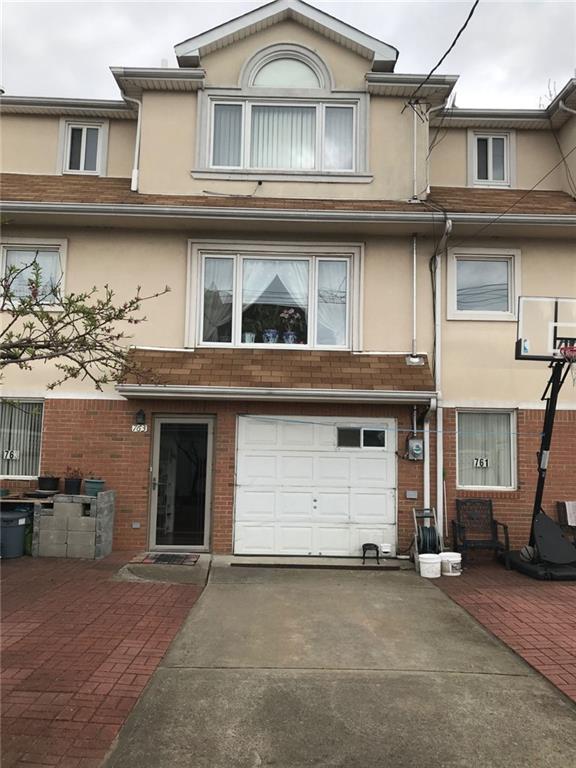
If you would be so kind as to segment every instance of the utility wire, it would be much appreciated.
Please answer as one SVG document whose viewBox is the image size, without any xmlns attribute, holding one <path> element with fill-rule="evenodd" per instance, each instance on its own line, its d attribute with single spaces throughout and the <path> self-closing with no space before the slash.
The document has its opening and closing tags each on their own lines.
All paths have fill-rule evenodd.
<svg viewBox="0 0 576 768">
<path fill-rule="evenodd" d="M 475 1 L 464 23 L 460 29 L 449 47 L 434 67 L 430 71 L 426 77 L 417 87 L 408 99 L 408 103 L 413 101 L 418 92 L 422 89 L 435 72 L 441 65 L 453 49 L 470 21 L 480 1 L 481 0 L 475 0 Z"/>
</svg>

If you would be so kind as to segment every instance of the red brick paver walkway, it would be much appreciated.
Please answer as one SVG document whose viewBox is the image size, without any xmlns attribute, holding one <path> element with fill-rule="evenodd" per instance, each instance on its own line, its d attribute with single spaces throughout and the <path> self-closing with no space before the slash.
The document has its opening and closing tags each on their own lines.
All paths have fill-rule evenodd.
<svg viewBox="0 0 576 768">
<path fill-rule="evenodd" d="M 201 588 L 185 585 L 121 581 L 112 579 L 120 566 L 130 558 L 113 556 L 99 562 L 25 558 L 2 562 L 2 768 L 17 766 L 58 766 L 62 768 L 94 768 L 100 765 L 114 739 L 200 593 Z"/>
<path fill-rule="evenodd" d="M 576 701 L 576 583 L 537 581 L 513 571 L 507 571 L 501 566 L 489 564 L 471 564 L 460 577 L 444 577 L 434 582 L 458 604 L 569 697 Z"/>
</svg>

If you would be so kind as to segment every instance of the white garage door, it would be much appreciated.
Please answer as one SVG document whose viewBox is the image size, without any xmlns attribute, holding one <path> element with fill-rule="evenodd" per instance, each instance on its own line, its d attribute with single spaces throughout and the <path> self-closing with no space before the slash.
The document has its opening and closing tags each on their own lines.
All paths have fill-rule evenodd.
<svg viewBox="0 0 576 768">
<path fill-rule="evenodd" d="M 235 554 L 355 556 L 360 555 L 362 542 L 389 543 L 393 555 L 396 550 L 396 433 L 394 419 L 352 421 L 329 418 L 243 416 L 239 418 L 238 433 L 235 515 Z"/>
</svg>

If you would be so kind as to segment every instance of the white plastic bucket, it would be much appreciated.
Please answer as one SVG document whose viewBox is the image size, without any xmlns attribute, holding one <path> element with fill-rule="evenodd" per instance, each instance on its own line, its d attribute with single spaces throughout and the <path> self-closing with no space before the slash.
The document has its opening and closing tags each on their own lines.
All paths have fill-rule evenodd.
<svg viewBox="0 0 576 768">
<path fill-rule="evenodd" d="M 461 553 L 453 552 L 444 552 L 440 554 L 441 562 L 441 576 L 460 576 L 461 572 L 461 562 L 462 558 Z"/>
<path fill-rule="evenodd" d="M 441 575 L 441 559 L 439 554 L 422 554 L 418 556 L 420 575 L 425 578 L 439 578 Z"/>
</svg>

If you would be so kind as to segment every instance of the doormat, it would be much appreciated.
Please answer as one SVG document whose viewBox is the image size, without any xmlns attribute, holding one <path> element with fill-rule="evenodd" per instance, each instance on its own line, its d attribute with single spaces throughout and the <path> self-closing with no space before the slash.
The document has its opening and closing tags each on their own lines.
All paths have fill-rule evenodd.
<svg viewBox="0 0 576 768">
<path fill-rule="evenodd" d="M 196 564 L 199 558 L 199 554 L 189 553 L 176 554 L 172 553 L 155 553 L 145 553 L 135 556 L 130 562 L 134 564 L 148 564 L 177 565 L 192 566 Z"/>
</svg>

